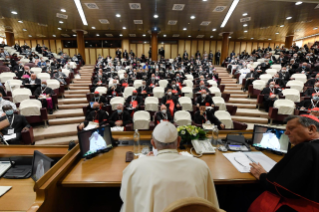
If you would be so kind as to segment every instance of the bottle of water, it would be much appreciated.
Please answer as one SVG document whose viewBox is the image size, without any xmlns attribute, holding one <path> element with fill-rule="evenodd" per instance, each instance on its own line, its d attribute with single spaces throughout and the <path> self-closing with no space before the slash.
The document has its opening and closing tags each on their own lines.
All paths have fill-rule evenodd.
<svg viewBox="0 0 319 212">
<path fill-rule="evenodd" d="M 135 155 L 138 155 L 140 152 L 140 135 L 137 128 L 136 130 L 135 128 L 134 137 L 133 135 L 134 145 L 134 149 L 133 151 Z"/>
<path fill-rule="evenodd" d="M 217 146 L 218 141 L 219 131 L 218 126 L 214 125 L 212 129 L 212 145 Z M 214 138 L 215 137 L 217 138 Z"/>
</svg>

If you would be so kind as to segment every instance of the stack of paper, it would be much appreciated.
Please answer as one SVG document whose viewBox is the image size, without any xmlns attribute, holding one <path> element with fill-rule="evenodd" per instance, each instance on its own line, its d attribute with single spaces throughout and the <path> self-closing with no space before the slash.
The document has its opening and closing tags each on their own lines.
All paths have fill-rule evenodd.
<svg viewBox="0 0 319 212">
<path fill-rule="evenodd" d="M 256 163 L 260 163 L 267 172 L 268 172 L 273 168 L 276 163 L 276 162 L 261 152 L 244 152 L 246 153 L 240 152 L 237 152 L 233 153 L 223 153 L 223 154 L 235 167 L 239 172 L 246 173 L 250 172 L 250 167 L 252 167 L 248 164 L 255 162 Z"/>
<path fill-rule="evenodd" d="M 0 186 L 0 197 L 6 193 L 6 192 L 12 188 L 12 186 Z"/>
</svg>

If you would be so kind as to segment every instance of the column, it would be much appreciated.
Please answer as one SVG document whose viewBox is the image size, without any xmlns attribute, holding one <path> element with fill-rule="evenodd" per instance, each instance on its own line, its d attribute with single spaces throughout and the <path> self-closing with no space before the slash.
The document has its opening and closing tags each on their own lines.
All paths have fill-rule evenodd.
<svg viewBox="0 0 319 212">
<path fill-rule="evenodd" d="M 227 58 L 228 54 L 229 38 L 230 33 L 223 33 L 222 38 L 222 46 L 221 53 L 220 64 Z"/>
<path fill-rule="evenodd" d="M 285 41 L 285 48 L 289 48 L 288 49 L 292 46 L 294 36 L 292 35 L 290 36 L 286 36 Z"/>
<path fill-rule="evenodd" d="M 157 61 L 158 55 L 158 33 L 156 32 L 152 32 L 151 40 L 152 54 L 152 61 Z"/>
<path fill-rule="evenodd" d="M 84 31 L 82 31 L 78 30 L 77 33 L 77 43 L 78 53 L 80 53 L 80 54 L 85 62 L 86 62 L 85 48 L 84 37 Z"/>
<path fill-rule="evenodd" d="M 5 32 L 7 44 L 9 46 L 11 46 L 15 45 L 14 34 L 13 32 L 9 32 L 7 31 Z"/>
</svg>

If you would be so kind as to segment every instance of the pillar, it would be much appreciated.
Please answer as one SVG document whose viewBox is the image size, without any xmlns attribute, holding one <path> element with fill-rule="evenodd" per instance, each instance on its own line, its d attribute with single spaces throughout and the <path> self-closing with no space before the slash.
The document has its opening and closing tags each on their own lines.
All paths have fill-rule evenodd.
<svg viewBox="0 0 319 212">
<path fill-rule="evenodd" d="M 294 36 L 286 36 L 285 41 L 285 48 L 289 48 L 288 49 L 292 46 Z"/>
<path fill-rule="evenodd" d="M 222 46 L 221 53 L 220 64 L 227 58 L 228 54 L 229 38 L 230 33 L 223 33 L 222 36 Z"/>
<path fill-rule="evenodd" d="M 8 46 L 12 46 L 15 45 L 14 34 L 13 32 L 6 32 L 8 31 L 5 32 L 7 44 Z"/>
<path fill-rule="evenodd" d="M 86 62 L 85 48 L 84 35 L 84 31 L 82 31 L 78 30 L 77 33 L 77 45 L 78 53 L 80 53 L 80 54 L 85 62 Z"/>
<path fill-rule="evenodd" d="M 158 59 L 157 60 L 158 56 L 158 33 L 156 32 L 152 32 L 151 40 L 152 54 L 152 61 L 157 61 Z"/>
</svg>

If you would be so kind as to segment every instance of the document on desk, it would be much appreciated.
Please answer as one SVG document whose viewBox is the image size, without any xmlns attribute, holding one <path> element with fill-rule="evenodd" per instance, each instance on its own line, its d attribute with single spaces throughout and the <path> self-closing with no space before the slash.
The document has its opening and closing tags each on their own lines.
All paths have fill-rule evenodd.
<svg viewBox="0 0 319 212">
<path fill-rule="evenodd" d="M 267 172 L 268 172 L 273 168 L 276 163 L 276 162 L 261 152 L 244 152 L 246 153 L 240 152 L 237 152 L 233 153 L 223 153 L 223 154 L 235 167 L 239 172 L 245 173 L 249 173 L 250 171 L 250 166 L 249 164 L 254 162 L 256 163 L 260 163 Z"/>
<path fill-rule="evenodd" d="M 6 192 L 12 188 L 12 186 L 0 186 L 0 197 L 3 196 Z"/>
</svg>

